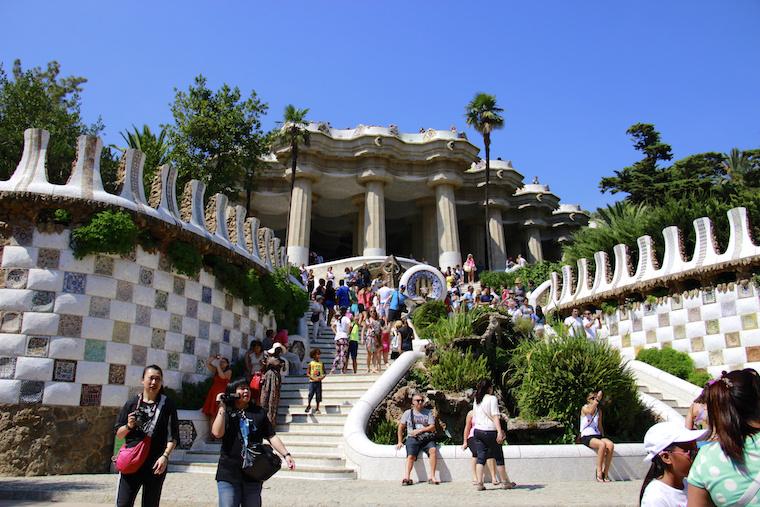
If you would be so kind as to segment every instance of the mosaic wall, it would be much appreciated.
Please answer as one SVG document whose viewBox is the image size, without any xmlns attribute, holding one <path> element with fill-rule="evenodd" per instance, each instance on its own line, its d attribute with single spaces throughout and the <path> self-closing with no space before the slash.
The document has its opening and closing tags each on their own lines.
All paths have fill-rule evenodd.
<svg viewBox="0 0 760 507">
<path fill-rule="evenodd" d="M 121 406 L 130 394 L 139 388 L 143 368 L 148 364 L 159 364 L 164 370 L 165 386 L 177 389 L 183 381 L 198 382 L 209 375 L 205 362 L 209 355 L 219 353 L 236 361 L 253 337 L 262 338 L 266 329 L 276 327 L 272 315 L 259 315 L 256 309 L 225 293 L 212 275 L 203 270 L 195 280 L 173 272 L 164 256 L 145 252 L 139 246 L 130 258 L 102 255 L 75 259 L 69 247 L 69 232 L 47 234 L 30 227 L 14 227 L 6 246 L 1 247 L 0 294 L 0 403 L 84 406 Z"/>
<path fill-rule="evenodd" d="M 633 309 L 618 309 L 612 316 L 605 316 L 610 333 L 609 342 L 620 349 L 625 357 L 633 359 L 640 348 L 670 347 L 689 354 L 694 361 L 697 368 L 705 368 L 713 375 L 718 375 L 721 371 L 752 366 L 760 371 L 760 290 L 752 283 L 744 285 L 730 283 L 717 288 L 691 291 L 679 296 L 663 298 L 661 303 L 652 305 L 642 304 Z"/>
</svg>

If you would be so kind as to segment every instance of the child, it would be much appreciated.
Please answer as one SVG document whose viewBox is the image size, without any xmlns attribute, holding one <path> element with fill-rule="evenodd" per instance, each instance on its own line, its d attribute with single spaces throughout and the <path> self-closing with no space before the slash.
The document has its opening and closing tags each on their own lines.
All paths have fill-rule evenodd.
<svg viewBox="0 0 760 507">
<path fill-rule="evenodd" d="M 314 414 L 321 414 L 319 406 L 322 400 L 322 381 L 325 376 L 324 369 L 324 365 L 320 360 L 321 352 L 319 348 L 315 348 L 310 351 L 310 356 L 312 359 L 308 366 L 307 375 L 309 379 L 309 387 L 308 400 L 305 412 L 307 413 L 310 411 L 312 398 L 316 397 L 316 406 Z"/>
<path fill-rule="evenodd" d="M 398 358 L 400 354 L 401 337 L 399 331 L 402 326 L 402 322 L 399 320 L 392 324 L 391 333 L 391 345 L 390 343 L 391 351 L 391 360 L 394 360 Z"/>
<path fill-rule="evenodd" d="M 664 506 L 685 507 L 687 503 L 687 486 L 684 479 L 688 476 L 692 461 L 697 449 L 695 441 L 704 437 L 710 430 L 689 430 L 674 422 L 662 422 L 654 425 L 648 430 L 644 438 L 644 447 L 648 454 L 645 460 L 653 462 L 644 480 L 640 494 L 640 507 L 655 507 Z"/>
</svg>

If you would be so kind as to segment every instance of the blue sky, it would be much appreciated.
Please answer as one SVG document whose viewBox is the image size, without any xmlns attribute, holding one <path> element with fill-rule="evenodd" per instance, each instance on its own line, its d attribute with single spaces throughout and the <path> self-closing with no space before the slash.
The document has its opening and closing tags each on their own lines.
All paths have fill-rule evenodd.
<svg viewBox="0 0 760 507">
<path fill-rule="evenodd" d="M 335 127 L 397 124 L 401 130 L 415 132 L 421 128 L 464 128 L 464 106 L 478 90 L 494 94 L 505 111 L 506 127 L 493 135 L 492 155 L 510 159 L 527 180 L 538 174 L 567 203 L 578 203 L 590 210 L 621 198 L 598 192 L 598 179 L 638 159 L 624 130 L 637 121 L 654 123 L 679 157 L 702 151 L 760 147 L 760 2 L 755 0 L 707 1 L 643 0 L 636 2 L 585 1 L 502 2 L 316 1 L 184 1 L 157 2 L 47 1 L 0 3 L 0 59 L 7 71 L 16 57 L 27 67 L 41 65 L 54 58 L 62 64 L 62 74 L 88 77 L 83 98 L 85 120 L 104 119 L 106 142 L 120 143 L 119 131 L 145 123 L 154 127 L 171 121 L 169 106 L 176 87 L 185 89 L 199 72 L 205 74 L 214 88 L 226 81 L 247 93 L 253 88 L 271 107 L 264 126 L 271 129 L 287 103 L 310 108 L 310 119 L 328 121 Z M 478 134 L 468 130 L 470 139 L 482 147 Z"/>
</svg>

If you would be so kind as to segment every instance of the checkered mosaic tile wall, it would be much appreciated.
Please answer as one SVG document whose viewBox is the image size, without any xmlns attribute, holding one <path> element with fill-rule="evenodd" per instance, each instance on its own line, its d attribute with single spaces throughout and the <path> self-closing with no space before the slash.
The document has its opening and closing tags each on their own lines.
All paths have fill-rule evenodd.
<svg viewBox="0 0 760 507">
<path fill-rule="evenodd" d="M 624 356 L 632 360 L 641 348 L 668 347 L 690 354 L 697 368 L 706 368 L 711 375 L 719 375 L 721 371 L 753 366 L 760 371 L 760 290 L 751 283 L 747 285 L 728 284 L 718 289 L 706 289 L 667 298 L 664 303 L 651 305 L 640 304 L 638 308 L 626 310 L 620 308 L 612 315 L 606 317 L 610 333 L 609 340 L 611 344 L 621 349 Z"/>
<path fill-rule="evenodd" d="M 164 256 L 145 252 L 139 246 L 131 258 L 101 255 L 75 259 L 69 247 L 69 232 L 47 234 L 32 228 L 13 228 L 10 244 L 0 248 L 0 403 L 41 403 L 55 405 L 88 405 L 121 406 L 129 394 L 138 389 L 143 368 L 148 364 L 158 364 L 164 371 L 165 386 L 178 389 L 183 381 L 196 382 L 208 377 L 205 361 L 210 353 L 219 353 L 236 360 L 248 346 L 250 339 L 263 337 L 265 329 L 276 327 L 272 315 L 260 315 L 257 308 L 244 306 L 242 301 L 225 293 L 212 275 L 203 270 L 195 280 L 173 272 Z"/>
</svg>

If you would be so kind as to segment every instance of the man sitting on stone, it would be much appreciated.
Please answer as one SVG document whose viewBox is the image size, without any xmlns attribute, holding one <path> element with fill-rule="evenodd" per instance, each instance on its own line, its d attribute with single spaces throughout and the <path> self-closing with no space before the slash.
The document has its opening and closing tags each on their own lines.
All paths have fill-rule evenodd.
<svg viewBox="0 0 760 507">
<path fill-rule="evenodd" d="M 427 483 L 432 484 L 441 484 L 436 478 L 437 456 L 437 448 L 435 440 L 435 433 L 436 419 L 431 410 L 424 408 L 424 399 L 421 394 L 415 393 L 412 397 L 412 408 L 404 412 L 400 418 L 397 433 L 398 441 L 396 447 L 398 449 L 405 445 L 407 457 L 404 477 L 402 481 L 403 486 L 414 484 L 410 477 L 412 469 L 420 451 L 424 451 L 430 457 L 430 475 Z M 403 437 L 406 432 L 405 443 Z"/>
</svg>

